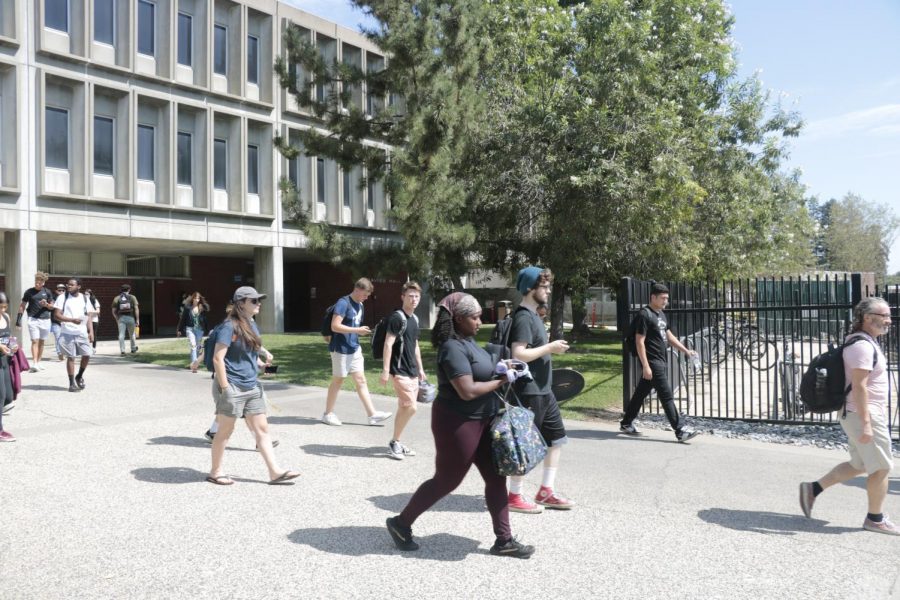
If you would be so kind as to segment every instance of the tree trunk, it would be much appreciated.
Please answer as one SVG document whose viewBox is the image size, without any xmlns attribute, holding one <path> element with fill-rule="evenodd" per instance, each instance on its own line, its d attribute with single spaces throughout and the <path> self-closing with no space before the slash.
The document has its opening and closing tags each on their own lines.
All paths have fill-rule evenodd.
<svg viewBox="0 0 900 600">
<path fill-rule="evenodd" d="M 550 337 L 551 341 L 564 338 L 563 321 L 563 316 L 565 301 L 565 289 L 561 283 L 554 282 L 552 291 L 550 311 L 551 319 Z"/>
<path fill-rule="evenodd" d="M 573 290 L 571 294 L 572 313 L 573 323 L 573 337 L 583 337 L 590 334 L 589 328 L 585 323 L 585 319 L 587 315 L 587 311 L 585 305 L 587 297 L 585 290 L 580 289 L 578 290 Z"/>
</svg>

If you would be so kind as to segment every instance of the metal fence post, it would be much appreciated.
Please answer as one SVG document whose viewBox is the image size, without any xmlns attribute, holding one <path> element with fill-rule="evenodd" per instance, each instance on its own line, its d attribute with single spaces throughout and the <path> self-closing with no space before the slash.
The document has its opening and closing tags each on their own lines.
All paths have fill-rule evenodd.
<svg viewBox="0 0 900 600">
<path fill-rule="evenodd" d="M 632 291 L 631 278 L 625 277 L 620 280 L 619 292 L 617 295 L 617 329 L 622 335 L 622 374 L 623 378 L 622 385 L 623 402 L 622 406 L 624 411 L 630 398 L 631 367 L 632 363 L 630 353 L 624 342 L 624 338 L 627 333 L 631 318 L 630 312 L 632 304 Z"/>
</svg>

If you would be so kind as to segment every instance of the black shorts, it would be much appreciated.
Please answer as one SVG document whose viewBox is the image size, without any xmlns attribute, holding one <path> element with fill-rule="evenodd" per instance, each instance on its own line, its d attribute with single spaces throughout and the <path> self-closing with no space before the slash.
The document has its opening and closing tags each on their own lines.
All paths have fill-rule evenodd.
<svg viewBox="0 0 900 600">
<path fill-rule="evenodd" d="M 534 422 L 547 444 L 551 446 L 556 446 L 568 443 L 567 434 L 555 396 L 551 392 L 545 395 L 519 395 L 522 405 L 534 412 Z"/>
</svg>

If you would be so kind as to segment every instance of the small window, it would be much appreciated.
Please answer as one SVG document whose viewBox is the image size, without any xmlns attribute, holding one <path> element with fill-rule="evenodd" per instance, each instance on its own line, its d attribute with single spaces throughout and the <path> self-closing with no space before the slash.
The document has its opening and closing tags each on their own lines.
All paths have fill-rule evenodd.
<svg viewBox="0 0 900 600">
<path fill-rule="evenodd" d="M 214 28 L 214 54 L 213 63 L 214 73 L 222 75 L 227 75 L 227 30 L 225 26 L 216 24 Z"/>
<path fill-rule="evenodd" d="M 321 158 L 317 158 L 317 171 L 316 175 L 317 199 L 319 203 L 325 203 L 326 199 L 325 190 L 325 161 Z"/>
<path fill-rule="evenodd" d="M 300 156 L 288 161 L 288 178 L 292 183 L 297 190 L 299 190 L 300 186 L 299 178 L 300 168 Z"/>
<path fill-rule="evenodd" d="M 249 35 L 248 38 L 247 70 L 249 83 L 255 84 L 259 84 L 259 39 L 253 35 Z"/>
<path fill-rule="evenodd" d="M 188 14 L 179 12 L 178 17 L 178 64 L 188 66 L 192 66 L 192 16 Z"/>
<path fill-rule="evenodd" d="M 374 212 L 375 206 L 375 182 L 370 179 L 367 184 L 367 209 Z"/>
<path fill-rule="evenodd" d="M 138 171 L 137 175 L 138 179 L 152 181 L 154 180 L 154 144 L 155 132 L 154 127 L 145 125 L 138 125 Z"/>
<path fill-rule="evenodd" d="M 94 116 L 94 174 L 114 176 L 114 119 L 102 116 Z"/>
<path fill-rule="evenodd" d="M 177 184 L 191 186 L 192 184 L 192 170 L 191 166 L 192 150 L 192 137 L 191 133 L 185 132 L 178 132 L 177 137 Z"/>
<path fill-rule="evenodd" d="M 247 189 L 249 194 L 259 194 L 259 165 L 258 146 L 254 145 L 248 145 L 247 160 L 248 187 Z"/>
<path fill-rule="evenodd" d="M 153 56 L 155 55 L 155 4 L 146 0 L 138 0 L 138 52 L 142 54 Z"/>
<path fill-rule="evenodd" d="M 98 42 L 107 44 L 114 45 L 115 35 L 115 0 L 94 0 L 94 40 Z"/>
<path fill-rule="evenodd" d="M 68 110 L 51 107 L 47 107 L 45 113 L 45 140 L 46 166 L 51 168 L 68 169 L 69 163 L 69 130 L 68 125 L 69 115 Z"/>
<path fill-rule="evenodd" d="M 349 169 L 343 169 L 343 206 L 347 208 L 351 208 L 351 175 Z"/>
<path fill-rule="evenodd" d="M 69 0 L 45 0 L 44 6 L 45 14 L 45 27 L 63 32 L 68 33 L 69 10 Z"/>
<path fill-rule="evenodd" d="M 227 142 L 223 139 L 214 139 L 214 189 L 227 190 Z"/>
</svg>

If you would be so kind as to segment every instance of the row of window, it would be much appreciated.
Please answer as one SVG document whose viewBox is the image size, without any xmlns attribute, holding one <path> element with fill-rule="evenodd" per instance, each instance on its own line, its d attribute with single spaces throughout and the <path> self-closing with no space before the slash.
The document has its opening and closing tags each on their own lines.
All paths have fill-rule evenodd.
<svg viewBox="0 0 900 600">
<path fill-rule="evenodd" d="M 152 56 L 156 55 L 157 9 L 155 2 L 148 0 L 137 0 L 137 53 Z M 116 42 L 116 5 L 120 0 L 94 0 L 94 41 L 114 46 Z M 192 15 L 185 12 L 179 12 L 177 20 L 177 63 L 192 68 L 193 62 L 194 19 Z M 223 76 L 227 75 L 228 61 L 228 27 L 217 22 L 214 26 L 213 45 L 213 72 Z M 45 0 L 45 27 L 69 34 L 69 0 Z M 247 35 L 247 77 L 249 83 L 259 84 L 260 62 L 260 42 L 257 36 Z"/>
<path fill-rule="evenodd" d="M 47 106 L 46 111 L 45 161 L 48 168 L 69 169 L 69 113 L 67 109 Z M 114 176 L 115 134 L 115 119 L 107 116 L 94 115 L 94 174 Z M 137 130 L 137 179 L 153 181 L 155 177 L 156 127 L 138 123 Z M 193 182 L 192 163 L 193 134 L 180 130 L 177 134 L 176 152 L 177 184 L 190 186 Z M 215 189 L 227 190 L 227 139 L 214 138 L 214 163 L 213 183 Z M 247 144 L 247 193 L 258 194 L 260 185 L 259 158 L 259 147 L 254 144 Z"/>
</svg>

